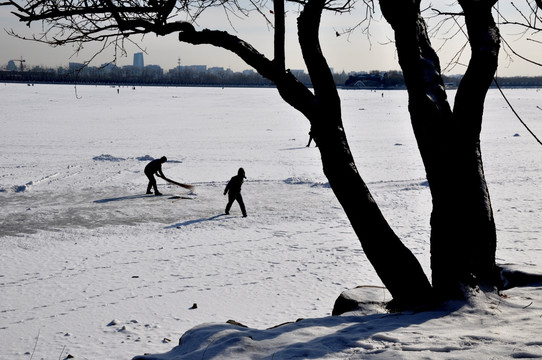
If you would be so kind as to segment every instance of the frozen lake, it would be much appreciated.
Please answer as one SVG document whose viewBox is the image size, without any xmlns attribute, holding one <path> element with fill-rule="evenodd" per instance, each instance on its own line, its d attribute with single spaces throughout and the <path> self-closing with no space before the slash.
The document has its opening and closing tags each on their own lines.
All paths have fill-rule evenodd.
<svg viewBox="0 0 542 360">
<path fill-rule="evenodd" d="M 360 285 L 380 285 L 323 174 L 317 147 L 307 147 L 309 122 L 281 100 L 275 89 L 126 87 L 80 86 L 1 84 L 0 145 L 0 359 L 28 359 L 36 343 L 35 358 L 58 358 L 61 352 L 77 354 L 76 358 L 111 358 L 111 354 L 124 354 L 120 358 L 169 350 L 186 330 L 201 323 L 234 319 L 252 327 L 264 328 L 302 317 L 322 317 L 330 314 L 334 300 L 343 290 Z M 393 228 L 429 273 L 429 227 L 430 197 L 409 119 L 406 91 L 342 90 L 343 118 L 357 166 Z M 492 198 L 498 232 L 497 259 L 542 272 L 542 196 L 542 148 L 514 116 L 497 90 L 489 91 L 482 136 L 485 171 Z M 504 90 L 514 107 L 535 133 L 542 136 L 542 93 L 534 89 Z M 142 170 L 149 160 L 164 155 L 170 160 L 162 167 L 168 178 L 197 186 L 193 193 L 158 180 L 163 197 L 145 196 L 147 180 Z M 248 175 L 242 191 L 249 216 L 243 219 L 236 203 L 229 218 L 222 216 L 226 200 L 221 191 L 240 166 Z M 126 329 L 107 326 L 113 320 Z"/>
</svg>

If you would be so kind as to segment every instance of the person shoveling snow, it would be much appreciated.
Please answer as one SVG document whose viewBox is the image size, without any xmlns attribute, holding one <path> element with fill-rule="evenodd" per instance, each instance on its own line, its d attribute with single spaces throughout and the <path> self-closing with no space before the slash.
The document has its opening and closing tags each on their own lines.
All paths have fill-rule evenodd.
<svg viewBox="0 0 542 360">
<path fill-rule="evenodd" d="M 154 195 L 162 195 L 162 193 L 158 191 L 158 187 L 156 184 L 156 180 L 153 175 L 155 175 L 163 179 L 172 184 L 178 185 L 190 190 L 194 189 L 194 186 L 185 184 L 182 184 L 167 178 L 162 171 L 162 164 L 167 161 L 167 157 L 163 156 L 159 159 L 155 159 L 149 163 L 145 167 L 145 174 L 149 179 L 149 184 L 147 187 L 147 194 L 152 194 L 151 188 L 154 188 Z"/>
<path fill-rule="evenodd" d="M 144 172 L 147 177 L 149 181 L 147 189 L 146 194 L 152 194 L 151 188 L 154 188 L 154 194 L 158 196 L 162 195 L 157 188 L 157 184 L 156 180 L 154 176 L 155 174 L 160 177 L 165 178 L 165 176 L 162 171 L 162 164 L 166 162 L 167 158 L 163 156 L 159 159 L 153 160 L 146 165 Z"/>
<path fill-rule="evenodd" d="M 159 159 L 153 160 L 147 164 L 144 171 L 149 181 L 147 189 L 146 194 L 152 194 L 151 188 L 154 188 L 154 194 L 158 196 L 163 194 L 158 191 L 157 187 L 157 183 L 154 175 L 159 177 L 170 183 L 192 190 L 193 186 L 192 185 L 182 184 L 167 178 L 162 171 L 162 164 L 168 161 L 166 157 L 167 156 L 163 156 Z"/>
</svg>

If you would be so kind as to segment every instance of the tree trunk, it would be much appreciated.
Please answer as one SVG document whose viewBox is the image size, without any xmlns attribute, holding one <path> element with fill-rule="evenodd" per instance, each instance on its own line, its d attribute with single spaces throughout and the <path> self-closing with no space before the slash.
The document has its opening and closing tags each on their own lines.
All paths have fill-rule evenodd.
<svg viewBox="0 0 542 360">
<path fill-rule="evenodd" d="M 464 10 L 472 53 L 468 68 L 457 91 L 451 123 L 447 127 L 446 147 L 442 161 L 447 165 L 440 167 L 437 191 L 433 191 L 434 199 L 434 207 L 431 221 L 432 227 L 431 247 L 432 251 L 433 285 L 437 292 L 446 296 L 451 294 L 450 290 L 460 290 L 462 285 L 493 285 L 497 284 L 495 259 L 496 243 L 496 231 L 488 189 L 484 174 L 480 145 L 480 135 L 485 97 L 496 70 L 499 45 L 499 36 L 491 15 L 491 8 L 494 2 L 468 0 L 459 2 Z"/>
<path fill-rule="evenodd" d="M 433 286 L 439 298 L 462 297 L 464 284 L 475 285 L 489 278 L 494 268 L 496 236 L 490 202 L 482 166 L 479 137 L 481 126 L 484 99 L 496 66 L 496 58 L 488 63 L 489 56 L 479 54 L 490 42 L 481 40 L 476 42 L 471 39 L 473 54 L 468 70 L 457 93 L 454 111 L 450 109 L 443 84 L 438 56 L 432 48 L 420 10 L 418 1 L 396 2 L 392 0 L 379 0 L 384 15 L 395 31 L 396 45 L 409 95 L 409 110 L 414 131 L 427 174 L 433 200 L 433 209 L 431 217 L 431 262 Z M 467 24 L 478 37 L 482 37 L 490 22 L 486 13 L 484 22 L 479 18 L 480 11 L 467 16 L 472 25 Z"/>
<path fill-rule="evenodd" d="M 469 227 L 472 235 L 464 241 L 469 255 L 468 262 L 469 266 L 468 270 L 477 278 L 477 284 L 494 284 L 496 274 L 495 255 L 497 238 L 492 208 L 488 189 L 484 174 L 480 144 L 480 136 L 485 98 L 497 68 L 500 43 L 500 37 L 498 29 L 492 17 L 491 10 L 496 0 L 475 1 L 471 0 L 459 0 L 464 12 L 472 55 L 466 72 L 461 82 L 456 95 L 453 114 L 455 123 L 458 127 L 458 147 L 462 152 L 462 157 L 456 157 L 462 161 L 458 165 L 463 171 L 465 197 L 470 201 L 462 206 L 469 211 L 463 216 L 472 221 Z"/>
<path fill-rule="evenodd" d="M 397 307 L 409 306 L 427 301 L 431 290 L 431 286 L 419 263 L 412 253 L 401 242 L 384 218 L 357 169 L 350 151 L 342 121 L 340 99 L 329 67 L 321 51 L 318 38 L 318 32 L 321 12 L 324 5 L 324 0 L 309 0 L 298 19 L 298 29 L 299 41 L 315 93 L 313 104 L 315 110 L 309 118 L 312 132 L 321 154 L 323 169 L 331 187 L 349 219 L 369 260 L 379 276 L 392 295 Z"/>
</svg>

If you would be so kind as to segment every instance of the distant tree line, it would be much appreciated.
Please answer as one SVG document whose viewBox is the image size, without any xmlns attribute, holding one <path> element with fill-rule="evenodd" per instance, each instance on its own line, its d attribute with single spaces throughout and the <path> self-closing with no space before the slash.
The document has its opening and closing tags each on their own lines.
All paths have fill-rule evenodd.
<svg viewBox="0 0 542 360">
<path fill-rule="evenodd" d="M 143 68 L 137 68 L 132 66 L 120 67 L 113 66 L 95 67 L 71 66 L 67 68 L 62 67 L 55 69 L 37 67 L 23 71 L 0 71 L 0 81 L 6 82 L 47 83 L 67 83 L 121 85 L 202 85 L 210 86 L 219 85 L 234 85 L 267 86 L 272 84 L 260 75 L 254 72 L 247 72 L 239 73 L 228 70 L 203 71 L 195 69 L 173 69 L 166 73 L 158 66 L 147 66 Z"/>
<path fill-rule="evenodd" d="M 248 70 L 241 72 L 235 72 L 229 69 L 217 68 L 208 68 L 204 66 L 190 66 L 178 67 L 165 72 L 159 66 L 151 65 L 140 68 L 132 66 L 118 67 L 110 64 L 99 67 L 91 67 L 72 63 L 68 68 L 60 67 L 56 69 L 36 67 L 22 71 L 15 69 L 0 71 L 0 82 L 46 83 L 71 83 L 86 84 L 131 85 L 200 86 L 272 86 L 272 82 L 252 70 Z M 311 85 L 310 77 L 301 70 L 291 70 L 300 82 L 306 85 Z M 348 76 L 344 73 L 334 75 L 335 81 L 340 85 L 344 84 Z"/>
<path fill-rule="evenodd" d="M 368 73 L 359 73 L 349 75 L 344 84 L 346 87 L 361 88 L 404 88 L 405 84 L 402 72 L 400 71 L 389 71 L 385 72 L 377 71 L 372 71 Z M 507 87 L 542 87 L 542 76 L 530 77 L 517 76 L 513 77 L 499 77 L 497 80 L 500 86 Z M 443 75 L 442 77 L 445 85 L 452 88 L 458 86 L 462 79 L 462 76 L 449 76 Z M 491 86 L 495 86 L 494 82 Z"/>
<path fill-rule="evenodd" d="M 158 66 L 152 65 L 141 68 L 130 66 L 119 67 L 112 65 L 107 65 L 100 67 L 91 67 L 78 64 L 71 64 L 69 68 L 60 67 L 56 69 L 39 67 L 35 67 L 24 71 L 16 70 L 6 70 L 0 71 L 0 82 L 46 83 L 66 83 L 116 85 L 154 85 L 177 86 L 273 86 L 272 82 L 253 71 L 235 72 L 229 69 L 198 67 L 178 67 L 165 72 Z M 400 89 L 405 88 L 405 82 L 401 71 L 374 71 L 369 72 L 349 73 L 333 73 L 335 84 L 341 87 L 363 89 Z M 499 78 L 499 85 L 505 87 L 542 87 L 542 76 L 532 77 L 515 76 Z M 307 86 L 311 86 L 311 80 L 308 74 L 300 70 L 292 70 L 292 72 L 301 83 Z M 461 76 L 443 76 L 444 82 L 447 87 L 457 87 L 461 80 Z"/>
</svg>

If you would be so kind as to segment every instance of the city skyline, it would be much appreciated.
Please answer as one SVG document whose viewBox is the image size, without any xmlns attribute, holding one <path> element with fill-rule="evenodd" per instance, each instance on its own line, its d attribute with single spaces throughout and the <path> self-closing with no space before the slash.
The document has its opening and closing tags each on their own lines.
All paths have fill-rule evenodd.
<svg viewBox="0 0 542 360">
<path fill-rule="evenodd" d="M 141 52 L 133 53 L 132 62 L 133 63 L 121 65 L 111 63 L 95 64 L 94 63 L 88 64 L 81 62 L 77 62 L 71 61 L 66 64 L 59 65 L 54 67 L 47 66 L 43 66 L 27 63 L 26 59 L 10 59 L 7 64 L 0 64 L 0 70 L 15 71 L 27 71 L 56 70 L 61 67 L 66 70 L 81 69 L 86 67 L 94 69 L 116 67 L 123 69 L 126 68 L 136 68 L 140 69 L 149 68 L 158 68 L 164 71 L 172 71 L 178 69 L 189 69 L 201 71 L 215 70 L 234 71 L 229 68 L 227 68 L 220 66 L 208 66 L 204 64 L 199 64 L 181 65 L 179 61 L 177 65 L 171 68 L 164 68 L 156 64 L 147 64 L 144 58 L 145 54 Z M 255 69 L 249 68 L 237 72 L 251 72 L 256 73 Z M 290 69 L 294 73 L 299 71 L 304 72 L 304 70 Z M 333 67 L 329 69 L 333 71 Z"/>
<path fill-rule="evenodd" d="M 358 10 L 348 15 L 324 14 L 320 32 L 321 46 L 328 63 L 337 73 L 379 70 L 379 71 L 400 70 L 397 59 L 391 28 L 379 14 L 375 14 L 369 29 L 370 37 L 359 29 L 349 33 L 344 33 L 350 26 L 354 26 L 361 16 Z M 252 69 L 231 52 L 208 45 L 191 45 L 179 42 L 175 33 L 165 37 L 150 35 L 132 38 L 140 47 L 126 43 L 126 54 L 116 53 L 112 49 L 108 49 L 94 58 L 90 65 L 95 66 L 113 61 L 119 66 L 132 65 L 134 53 L 144 52 L 145 64 L 158 65 L 164 69 L 172 69 L 179 65 L 203 65 L 227 68 L 237 71 Z M 2 31 L 0 35 L 0 42 L 3 50 L 0 56 L 0 66 L 5 67 L 9 60 L 25 59 L 25 66 L 62 67 L 71 62 L 83 63 L 91 59 L 99 51 L 100 44 L 85 44 L 84 49 L 75 55 L 75 48 L 68 46 L 55 48 L 45 44 L 15 38 Z M 250 43 L 259 51 L 272 59 L 273 31 L 252 16 L 244 21 L 237 20 L 233 25 L 218 22 L 217 15 L 211 12 L 200 21 L 203 29 L 206 24 L 215 23 L 215 28 L 231 32 Z M 459 32 L 448 40 L 436 38 L 432 40 L 434 48 L 439 50 L 444 75 L 463 74 L 470 52 L 467 48 L 458 62 L 454 57 L 466 43 L 464 35 Z M 542 76 L 542 67 L 528 62 L 513 54 L 503 45 L 500 55 L 500 64 L 497 76 Z M 287 16 L 286 43 L 286 67 L 293 69 L 306 69 L 297 44 L 296 16 Z M 525 37 L 520 38 L 515 30 L 501 29 L 502 36 L 507 39 L 506 44 L 514 44 L 514 50 L 523 56 L 541 62 L 542 45 L 532 41 Z M 12 29 L 20 34 L 28 36 L 41 30 L 41 24 L 35 24 L 29 29 L 13 15 L 9 13 L 12 9 L 0 6 L 0 20 L 4 29 Z M 449 65 L 454 60 L 454 66 Z"/>
</svg>

